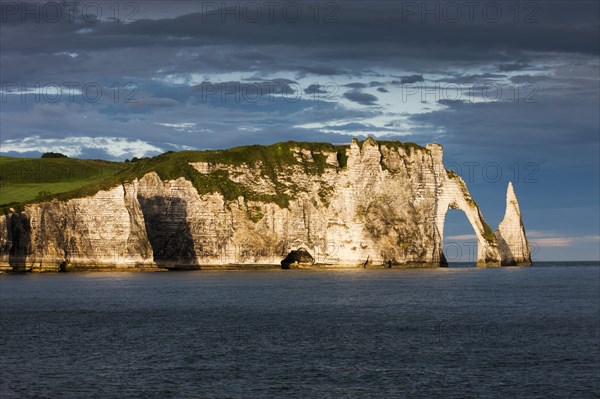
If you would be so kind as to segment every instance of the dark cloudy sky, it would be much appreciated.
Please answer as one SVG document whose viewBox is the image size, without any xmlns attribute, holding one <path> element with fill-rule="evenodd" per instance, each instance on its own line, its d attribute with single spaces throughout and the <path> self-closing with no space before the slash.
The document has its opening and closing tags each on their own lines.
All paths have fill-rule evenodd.
<svg viewBox="0 0 600 399">
<path fill-rule="evenodd" d="M 442 1 L 255 1 L 135 1 L 19 2 L 1 1 L 1 93 L 0 152 L 13 156 L 39 156 L 40 152 L 57 151 L 81 158 L 122 159 L 156 154 L 168 150 L 225 148 L 238 145 L 293 140 L 347 143 L 353 137 L 373 137 L 425 143 L 435 141 L 444 145 L 446 165 L 463 175 L 490 225 L 496 226 L 503 214 L 506 184 L 513 180 L 536 259 L 599 259 L 599 123 L 600 94 L 599 1 L 446 2 Z M 446 233 L 466 257 L 472 233 L 463 214 L 450 211 Z"/>
</svg>

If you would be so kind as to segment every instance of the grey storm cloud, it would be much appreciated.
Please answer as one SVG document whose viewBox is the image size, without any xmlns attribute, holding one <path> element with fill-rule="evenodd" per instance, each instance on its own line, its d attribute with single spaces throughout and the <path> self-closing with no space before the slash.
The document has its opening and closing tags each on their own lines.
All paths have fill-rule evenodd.
<svg viewBox="0 0 600 399">
<path fill-rule="evenodd" d="M 362 89 L 368 87 L 367 84 L 356 82 L 354 83 L 350 83 L 343 86 L 346 87 L 347 87 L 355 89 Z"/>
<path fill-rule="evenodd" d="M 349 123 L 342 125 L 331 125 L 325 126 L 325 129 L 329 131 L 347 132 L 351 133 L 364 132 L 372 132 L 383 133 L 387 132 L 390 133 L 394 132 L 394 133 L 398 130 L 389 128 L 395 126 L 391 125 L 383 127 L 375 126 L 371 124 L 358 123 Z"/>
<path fill-rule="evenodd" d="M 590 92 L 579 92 L 564 96 L 559 93 L 538 98 L 536 102 L 528 102 L 509 100 L 493 103 L 470 103 L 465 101 L 439 100 L 446 108 L 425 113 L 412 115 L 408 118 L 422 126 L 426 131 L 428 126 L 435 126 L 443 128 L 445 133 L 443 138 L 437 137 L 444 144 L 463 146 L 468 144 L 471 148 L 488 149 L 492 148 L 499 153 L 519 154 L 524 160 L 533 157 L 548 157 L 552 152 L 564 167 L 573 166 L 574 160 L 569 157 L 558 156 L 569 147 L 580 147 L 582 159 L 585 153 L 591 157 L 593 152 L 598 150 L 598 140 L 597 133 L 600 127 L 595 106 L 600 106 L 597 96 Z M 591 106 L 580 107 L 587 100 Z"/>
<path fill-rule="evenodd" d="M 508 16 L 496 24 L 481 18 L 450 23 L 421 22 L 421 18 L 403 14 L 402 2 L 340 2 L 334 21 L 315 22 L 307 8 L 300 22 L 291 23 L 279 17 L 273 21 L 263 18 L 256 22 L 247 19 L 221 18 L 218 10 L 203 11 L 201 5 L 183 8 L 187 13 L 166 18 L 149 17 L 142 12 L 134 22 L 123 23 L 106 19 L 91 24 L 77 12 L 73 21 L 67 18 L 51 23 L 44 21 L 38 23 L 17 13 L 3 11 L 0 43 L 2 48 L 3 80 L 29 79 L 33 76 L 43 76 L 49 78 L 101 79 L 135 70 L 138 79 L 155 77 L 158 71 L 163 74 L 202 72 L 258 70 L 265 72 L 290 71 L 300 74 L 331 75 L 360 72 L 371 67 L 374 62 L 380 67 L 395 67 L 399 65 L 416 70 L 438 70 L 450 60 L 456 63 L 471 64 L 475 61 L 493 63 L 502 70 L 523 67 L 520 63 L 525 53 L 540 52 L 598 55 L 598 2 L 579 2 L 575 5 L 562 2 L 541 3 L 535 21 L 516 23 Z M 146 6 L 154 11 L 158 8 L 153 2 L 135 2 L 143 12 Z M 343 69 L 331 64 L 332 58 L 344 63 Z M 103 14 L 110 15 L 107 7 Z"/>
<path fill-rule="evenodd" d="M 371 94 L 362 92 L 357 90 L 351 90 L 351 91 L 344 93 L 344 97 L 351 101 L 355 102 L 362 105 L 373 105 L 378 99 L 377 97 Z"/>
<path fill-rule="evenodd" d="M 341 4 L 335 20 L 330 23 L 314 23 L 307 11 L 301 20 L 294 22 L 264 18 L 256 22 L 243 18 L 221 18 L 217 15 L 199 12 L 161 19 L 142 19 L 126 24 L 110 21 L 97 22 L 92 24 L 81 18 L 72 23 L 64 19 L 54 23 L 38 23 L 28 18 L 23 25 L 21 15 L 2 15 L 8 19 L 3 23 L 8 34 L 14 26 L 33 35 L 37 31 L 38 41 L 22 47 L 22 51 L 36 51 L 53 52 L 69 46 L 85 44 L 84 48 L 99 50 L 105 48 L 132 47 L 147 44 L 148 37 L 152 37 L 153 46 L 182 44 L 186 41 L 195 46 L 210 44 L 251 43 L 255 45 L 266 44 L 325 48 L 334 43 L 357 46 L 369 50 L 364 45 L 383 38 L 382 31 L 390 44 L 437 44 L 453 48 L 502 49 L 598 53 L 594 38 L 587 35 L 596 32 L 598 28 L 596 18 L 599 5 L 589 2 L 581 2 L 574 6 L 558 2 L 541 6 L 537 23 L 516 23 L 510 18 L 494 23 L 481 20 L 460 22 L 456 24 L 440 23 L 424 23 L 418 18 L 402 19 L 402 4 L 375 1 L 367 3 L 351 2 Z M 52 41 L 56 36 L 79 32 L 86 28 L 94 30 L 94 40 L 88 40 L 89 34 L 73 34 L 61 43 Z M 22 40 L 5 40 L 9 50 L 20 47 L 27 42 Z M 137 2 L 142 10 L 147 2 Z M 569 23 L 575 20 L 579 22 L 575 27 Z"/>
<path fill-rule="evenodd" d="M 556 81 L 551 76 L 547 75 L 531 75 L 527 74 L 529 75 L 521 75 L 513 76 L 510 78 L 511 82 L 516 83 L 523 83 L 534 82 L 549 81 L 551 80 Z"/>
<path fill-rule="evenodd" d="M 304 88 L 304 93 L 307 94 L 326 94 L 329 92 L 323 88 L 324 87 L 318 84 L 310 84 L 305 90 Z"/>
<path fill-rule="evenodd" d="M 521 62 L 516 62 L 514 63 L 506 64 L 502 64 L 498 65 L 498 70 L 502 72 L 508 72 L 519 71 L 527 69 L 531 67 L 531 65 L 527 63 Z"/>
<path fill-rule="evenodd" d="M 283 97 L 287 102 L 296 104 L 298 106 L 303 106 L 302 99 L 314 98 L 310 96 L 303 96 L 303 94 L 310 95 L 323 94 L 324 98 L 329 93 L 327 89 L 317 85 L 311 85 L 305 88 L 297 82 L 287 79 L 264 79 L 252 81 L 235 81 L 213 82 L 207 81 L 192 86 L 190 91 L 199 103 L 207 103 L 220 104 L 224 106 L 252 106 L 258 104 L 269 104 L 275 107 L 278 97 Z"/>
<path fill-rule="evenodd" d="M 147 98 L 136 99 L 128 104 L 134 107 L 173 107 L 179 104 L 176 100 L 169 98 L 156 98 L 151 97 Z"/>
<path fill-rule="evenodd" d="M 407 76 L 401 77 L 400 83 L 403 84 L 410 84 L 424 81 L 424 79 L 422 75 L 410 75 L 412 76 Z"/>
<path fill-rule="evenodd" d="M 242 94 L 248 97 L 259 97 L 283 94 L 288 95 L 294 94 L 298 88 L 298 84 L 294 81 L 287 79 L 274 79 L 270 80 L 262 80 L 254 82 L 226 81 L 228 82 L 210 82 L 206 81 L 192 87 L 192 91 L 201 92 L 206 95 L 223 94 Z"/>
<path fill-rule="evenodd" d="M 343 74 L 348 72 L 343 70 L 328 66 L 324 65 L 318 66 L 298 66 L 297 68 L 301 75 L 302 76 L 308 74 L 317 75 L 330 76 Z"/>
<path fill-rule="evenodd" d="M 506 75 L 501 74 L 487 73 L 481 74 L 459 74 L 454 76 L 450 76 L 435 80 L 435 82 L 439 82 L 461 84 L 469 84 L 488 81 L 506 78 Z"/>
<path fill-rule="evenodd" d="M 459 100 L 445 99 L 441 99 L 436 102 L 439 104 L 449 106 L 453 105 L 456 106 L 461 104 L 465 104 L 467 102 L 464 100 Z"/>
</svg>

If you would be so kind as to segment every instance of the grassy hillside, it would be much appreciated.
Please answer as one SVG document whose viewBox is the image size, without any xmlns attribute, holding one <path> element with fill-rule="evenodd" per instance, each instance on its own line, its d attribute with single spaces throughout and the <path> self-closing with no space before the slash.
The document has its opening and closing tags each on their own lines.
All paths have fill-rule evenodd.
<svg viewBox="0 0 600 399">
<path fill-rule="evenodd" d="M 0 206 L 23 203 L 34 201 L 37 197 L 48 196 L 49 194 L 64 193 L 102 181 L 127 168 L 127 164 L 123 163 L 94 160 L 84 160 L 65 158 L 20 158 L 0 157 Z"/>
<path fill-rule="evenodd" d="M 100 190 L 107 189 L 142 176 L 154 170 L 164 181 L 183 177 L 191 181 L 199 193 L 221 192 L 226 199 L 234 199 L 241 195 L 248 199 L 261 200 L 275 203 L 286 207 L 290 197 L 283 192 L 291 183 L 277 181 L 277 172 L 282 170 L 286 165 L 301 165 L 308 174 L 321 174 L 325 169 L 334 167 L 326 163 L 326 158 L 321 152 L 336 152 L 341 167 L 345 167 L 346 159 L 345 151 L 348 146 L 337 146 L 326 143 L 312 143 L 285 142 L 266 146 L 257 145 L 237 147 L 226 150 L 169 152 L 150 158 L 146 158 L 131 163 L 63 158 L 28 159 L 0 157 L 0 207 L 14 206 L 54 198 L 62 200 L 92 195 Z M 229 180 L 227 171 L 220 170 L 209 174 L 199 174 L 189 163 L 192 162 L 204 162 L 239 165 L 244 163 L 252 165 L 261 164 L 261 173 L 273 181 L 277 189 L 277 195 L 269 196 L 254 192 L 249 188 Z M 298 147 L 311 151 L 314 161 L 310 163 L 301 163 L 295 157 L 291 148 Z M 380 142 L 388 146 L 397 146 L 423 148 L 412 143 Z"/>
</svg>

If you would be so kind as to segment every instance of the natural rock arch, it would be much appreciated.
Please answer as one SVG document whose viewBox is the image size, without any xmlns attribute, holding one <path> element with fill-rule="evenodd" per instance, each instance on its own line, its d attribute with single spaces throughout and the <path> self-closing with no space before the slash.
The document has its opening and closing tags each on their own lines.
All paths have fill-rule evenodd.
<svg viewBox="0 0 600 399">
<path fill-rule="evenodd" d="M 431 154 L 436 177 L 436 205 L 434 215 L 434 221 L 438 245 L 435 249 L 434 259 L 441 263 L 443 259 L 443 239 L 445 218 L 448 209 L 459 209 L 464 212 L 476 235 L 478 244 L 477 249 L 477 266 L 500 266 L 500 253 L 496 236 L 490 226 L 485 222 L 478 206 L 472 198 L 462 178 L 452 171 L 447 171 L 443 163 L 443 148 L 438 144 L 433 143 L 426 145 Z"/>
<path fill-rule="evenodd" d="M 440 259 L 442 259 L 443 237 L 446 214 L 449 209 L 458 209 L 463 211 L 473 229 L 477 239 L 477 266 L 500 266 L 500 255 L 497 240 L 492 230 L 483 218 L 477 205 L 470 196 L 461 178 L 454 174 L 450 173 L 441 190 L 441 194 L 438 200 L 436 219 L 437 230 L 440 236 Z"/>
<path fill-rule="evenodd" d="M 436 213 L 435 217 L 437 230 L 439 237 L 439 255 L 440 262 L 443 258 L 443 239 L 446 214 L 449 209 L 458 209 L 463 211 L 475 233 L 477 240 L 477 266 L 500 266 L 500 254 L 496 237 L 489 225 L 485 221 L 477 205 L 471 197 L 462 179 L 452 172 L 448 172 L 439 188 L 439 194 Z"/>
</svg>

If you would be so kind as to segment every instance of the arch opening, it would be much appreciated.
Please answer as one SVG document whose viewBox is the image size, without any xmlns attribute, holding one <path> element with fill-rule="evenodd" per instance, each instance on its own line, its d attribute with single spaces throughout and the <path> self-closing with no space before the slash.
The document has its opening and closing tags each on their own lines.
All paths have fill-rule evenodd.
<svg viewBox="0 0 600 399">
<path fill-rule="evenodd" d="M 450 207 L 446 213 L 445 218 L 442 245 L 442 260 L 446 262 L 445 266 L 452 267 L 476 267 L 478 258 L 478 241 L 476 233 L 465 212 L 461 209 Z"/>
</svg>

